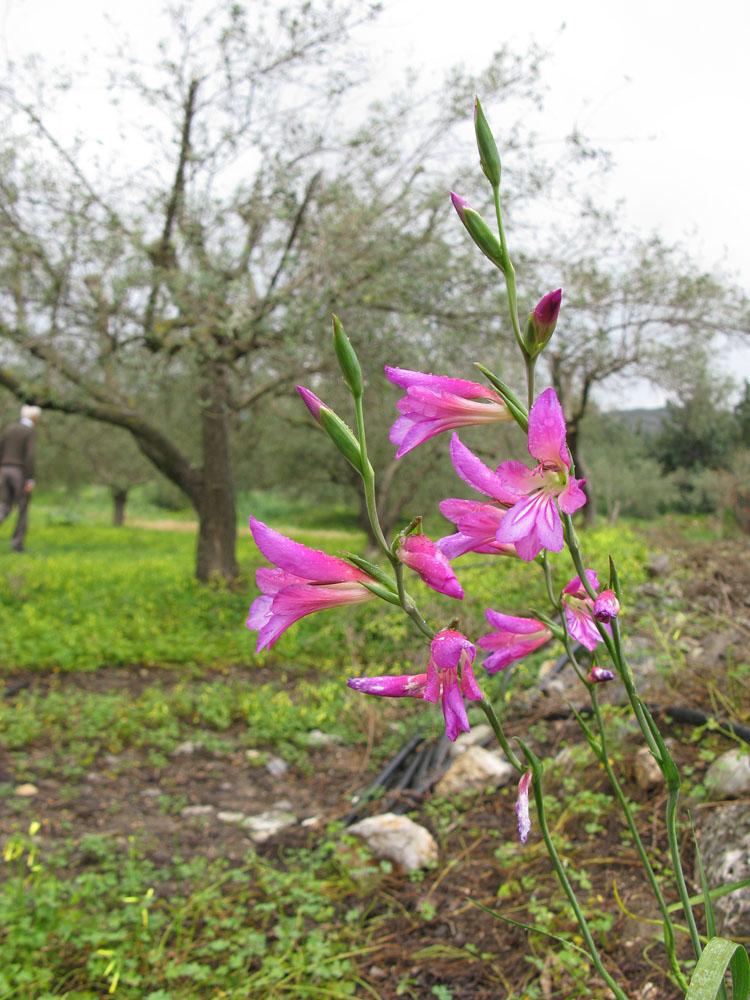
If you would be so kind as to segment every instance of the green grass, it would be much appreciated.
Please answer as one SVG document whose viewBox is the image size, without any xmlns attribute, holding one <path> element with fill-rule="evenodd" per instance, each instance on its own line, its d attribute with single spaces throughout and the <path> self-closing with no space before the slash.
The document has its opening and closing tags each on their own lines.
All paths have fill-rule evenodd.
<svg viewBox="0 0 750 1000">
<path fill-rule="evenodd" d="M 282 868 L 269 864 L 250 851 L 243 867 L 177 858 L 157 870 L 132 841 L 126 853 L 106 837 L 89 836 L 77 844 L 67 843 L 48 857 L 33 824 L 28 834 L 18 834 L 6 843 L 2 863 L 5 890 L 0 896 L 0 937 L 3 959 L 0 969 L 0 997 L 9 1000 L 40 1000 L 63 996 L 71 1000 L 91 1000 L 112 994 L 124 1000 L 188 1000 L 197 996 L 268 997 L 352 997 L 360 982 L 353 959 L 368 952 L 363 929 L 378 868 L 365 880 L 354 881 L 350 855 L 345 866 L 334 840 L 324 839 L 315 849 L 289 853 Z"/>
</svg>

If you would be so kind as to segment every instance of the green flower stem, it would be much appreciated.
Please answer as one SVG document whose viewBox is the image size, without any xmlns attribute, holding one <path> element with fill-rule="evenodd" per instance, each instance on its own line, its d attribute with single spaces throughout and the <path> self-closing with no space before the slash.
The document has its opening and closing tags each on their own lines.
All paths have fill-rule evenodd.
<svg viewBox="0 0 750 1000">
<path fill-rule="evenodd" d="M 540 829 L 551 861 L 561 885 L 574 912 L 591 958 L 596 970 L 612 991 L 618 1000 L 628 1000 L 627 995 L 623 992 L 603 965 L 595 942 L 572 885 L 567 875 L 551 836 L 547 822 L 541 781 L 542 771 L 540 762 L 529 748 L 521 740 L 521 746 L 533 775 L 532 785 Z"/>
<path fill-rule="evenodd" d="M 674 929 L 667 905 L 639 833 L 628 801 L 610 762 L 606 739 L 606 731 L 602 717 L 595 687 L 587 684 L 600 742 L 600 759 L 625 817 L 626 822 L 663 919 L 663 932 L 665 948 L 674 976 L 680 988 L 687 991 L 688 983 L 680 967 L 676 953 Z"/>
<path fill-rule="evenodd" d="M 561 612 L 560 600 L 555 596 L 551 568 L 548 556 L 548 550 L 544 548 L 542 558 L 542 566 L 544 574 L 545 584 L 547 595 L 550 603 L 557 613 Z"/>
<path fill-rule="evenodd" d="M 676 787 L 669 785 L 666 812 L 666 823 L 670 853 L 673 869 L 684 914 L 687 922 L 691 940 L 696 959 L 700 959 L 702 952 L 702 947 L 685 879 L 680 851 L 677 828 L 677 810 L 679 801 L 680 789 L 678 780 Z"/>
<path fill-rule="evenodd" d="M 700 957 L 702 950 L 696 923 L 687 889 L 679 846 L 677 826 L 677 812 L 680 790 L 679 772 L 653 720 L 637 694 L 632 674 L 623 654 L 619 622 L 616 618 L 612 624 L 612 636 L 600 623 L 596 623 L 614 666 L 622 680 L 630 703 L 647 744 L 665 779 L 668 792 L 666 812 L 666 823 L 670 854 L 676 882 L 696 958 Z M 596 595 L 587 578 L 580 549 L 570 515 L 564 515 L 566 539 L 570 553 L 583 585 L 593 599 Z"/>
<path fill-rule="evenodd" d="M 504 228 L 500 200 L 499 186 L 493 186 L 493 194 L 498 231 L 503 257 L 503 272 L 506 284 L 511 322 L 515 339 L 524 357 L 527 356 L 524 346 L 518 314 L 515 272 L 509 253 Z"/>
<path fill-rule="evenodd" d="M 530 412 L 533 405 L 535 397 L 535 380 L 536 358 L 532 358 L 524 353 L 527 381 L 527 392 L 528 408 Z"/>
<path fill-rule="evenodd" d="M 526 768 L 510 746 L 509 742 L 503 731 L 502 726 L 491 704 L 483 698 L 478 704 L 484 712 L 494 732 L 496 737 L 508 760 L 519 773 L 523 774 Z"/>
<path fill-rule="evenodd" d="M 357 432 L 362 458 L 362 476 L 368 517 L 377 543 L 391 564 L 394 572 L 398 595 L 401 607 L 425 636 L 432 639 L 435 633 L 419 612 L 415 603 L 405 590 L 403 578 L 403 565 L 389 546 L 381 528 L 377 509 L 374 470 L 368 457 L 362 394 L 354 396 Z"/>
</svg>

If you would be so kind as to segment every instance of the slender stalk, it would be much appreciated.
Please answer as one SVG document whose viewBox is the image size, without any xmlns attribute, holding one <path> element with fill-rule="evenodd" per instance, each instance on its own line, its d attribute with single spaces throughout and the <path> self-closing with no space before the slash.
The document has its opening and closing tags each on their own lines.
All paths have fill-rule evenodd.
<svg viewBox="0 0 750 1000">
<path fill-rule="evenodd" d="M 515 278 L 515 271 L 509 254 L 502 216 L 499 187 L 493 187 L 493 194 L 498 230 L 503 256 L 503 272 L 506 284 L 511 322 L 515 339 L 522 353 L 526 357 L 518 314 L 516 285 Z"/>
<path fill-rule="evenodd" d="M 680 967 L 676 953 L 674 929 L 667 905 L 639 833 L 628 801 L 610 762 L 606 739 L 606 732 L 601 713 L 596 689 L 588 684 L 591 702 L 600 742 L 600 759 L 624 815 L 629 830 L 663 919 L 663 930 L 665 949 L 674 975 L 681 989 L 687 990 L 688 984 Z"/>
<path fill-rule="evenodd" d="M 533 774 L 532 785 L 540 829 L 548 853 L 558 879 L 567 897 L 574 912 L 580 929 L 593 963 L 598 973 L 610 988 L 618 1000 L 628 1000 L 627 995 L 623 992 L 603 965 L 595 942 L 572 885 L 567 875 L 551 836 L 547 822 L 541 780 L 541 768 L 540 763 L 533 753 L 521 742 L 522 748 Z"/>
<path fill-rule="evenodd" d="M 619 623 L 616 618 L 612 624 L 612 636 L 600 623 L 596 623 L 611 659 L 622 681 L 640 728 L 652 754 L 665 778 L 668 794 L 666 813 L 666 823 L 670 854 L 676 882 L 696 958 L 700 957 L 702 950 L 696 923 L 686 884 L 679 846 L 677 827 L 677 812 L 680 790 L 679 772 L 661 735 L 638 697 L 631 672 L 623 654 Z M 566 538 L 570 553 L 583 585 L 593 599 L 596 595 L 587 578 L 580 549 L 570 515 L 564 515 Z"/>
<path fill-rule="evenodd" d="M 478 704 L 484 712 L 494 732 L 496 737 L 508 760 L 519 773 L 523 773 L 526 769 L 522 762 L 511 748 L 507 738 L 504 733 L 502 726 L 491 704 L 483 698 Z"/>
<path fill-rule="evenodd" d="M 528 407 L 530 411 L 534 402 L 535 394 L 535 380 L 536 358 L 532 358 L 525 354 L 526 371 L 527 381 L 527 393 Z"/>
</svg>

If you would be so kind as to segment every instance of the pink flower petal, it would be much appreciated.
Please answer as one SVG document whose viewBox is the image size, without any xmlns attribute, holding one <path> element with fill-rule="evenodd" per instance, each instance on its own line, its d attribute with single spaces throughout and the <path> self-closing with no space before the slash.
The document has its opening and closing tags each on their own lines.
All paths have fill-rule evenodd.
<svg viewBox="0 0 750 1000">
<path fill-rule="evenodd" d="M 469 448 L 462 444 L 458 435 L 454 434 L 451 439 L 450 452 L 453 465 L 458 476 L 471 487 L 503 503 L 514 504 L 518 498 L 517 493 L 507 489 L 498 474 L 489 469 Z"/>
<path fill-rule="evenodd" d="M 497 629 L 518 635 L 528 635 L 535 634 L 541 631 L 548 630 L 544 623 L 536 619 L 509 615 L 489 609 L 486 609 L 485 616 L 489 623 Z"/>
<path fill-rule="evenodd" d="M 585 610 L 565 604 L 564 611 L 567 628 L 570 635 L 587 649 L 592 652 L 602 639 L 591 616 L 590 609 Z"/>
<path fill-rule="evenodd" d="M 541 477 L 523 463 L 516 461 L 507 461 L 498 466 L 496 474 L 502 485 L 503 490 L 509 498 L 506 502 L 513 504 L 543 486 Z"/>
<path fill-rule="evenodd" d="M 483 398 L 495 400 L 499 398 L 497 393 L 482 384 L 467 380 L 403 369 L 389 366 L 385 366 L 385 373 L 390 382 L 407 390 L 412 387 L 423 387 L 439 392 L 444 391 L 471 399 L 479 399 Z"/>
<path fill-rule="evenodd" d="M 563 412 L 554 389 L 550 388 L 540 394 L 529 412 L 528 445 L 529 452 L 541 463 L 557 467 L 570 468 L 570 457 L 566 442 L 566 426 Z"/>
<path fill-rule="evenodd" d="M 569 581 L 563 589 L 562 593 L 583 598 L 588 596 L 580 577 L 576 576 Z M 596 572 L 591 569 L 586 569 L 586 576 L 590 585 L 594 591 L 598 591 L 600 585 Z"/>
<path fill-rule="evenodd" d="M 470 727 L 463 699 L 458 684 L 454 682 L 453 684 L 447 684 L 443 686 L 442 701 L 443 714 L 445 719 L 446 735 L 450 741 L 455 741 L 461 732 L 470 732 Z"/>
<path fill-rule="evenodd" d="M 585 483 L 585 479 L 576 479 L 572 477 L 568 480 L 567 485 L 558 498 L 558 502 L 561 510 L 567 514 L 572 514 L 586 504 L 587 498 L 585 493 L 582 488 Z"/>
<path fill-rule="evenodd" d="M 305 579 L 322 583 L 333 583 L 353 580 L 367 581 L 371 580 L 365 573 L 342 560 L 294 541 L 269 527 L 251 516 L 250 527 L 257 547 L 268 560 L 288 572 Z"/>
<path fill-rule="evenodd" d="M 528 771 L 521 777 L 518 787 L 518 795 L 515 810 L 518 822 L 518 830 L 520 842 L 525 844 L 531 829 L 531 825 L 529 807 L 529 791 L 532 779 L 532 772 Z"/>
<path fill-rule="evenodd" d="M 476 649 L 469 639 L 461 633 L 452 629 L 443 629 L 436 634 L 431 643 L 431 661 L 441 670 L 447 670 L 456 669 L 462 661 L 472 663 L 476 655 Z"/>
<path fill-rule="evenodd" d="M 383 676 L 350 678 L 347 682 L 348 686 L 354 690 L 368 694 L 385 697 L 402 697 L 423 698 L 427 677 L 426 673 L 416 675 L 387 675 Z"/>
<path fill-rule="evenodd" d="M 445 554 L 439 550 L 435 543 L 425 535 L 411 535 L 406 538 L 398 550 L 398 559 L 419 574 L 426 584 L 436 591 L 459 600 L 463 599 L 463 591 Z"/>
</svg>

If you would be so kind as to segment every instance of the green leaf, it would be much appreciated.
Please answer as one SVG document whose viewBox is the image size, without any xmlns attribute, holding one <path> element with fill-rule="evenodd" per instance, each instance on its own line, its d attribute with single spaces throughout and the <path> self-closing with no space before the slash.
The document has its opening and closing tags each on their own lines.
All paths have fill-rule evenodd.
<svg viewBox="0 0 750 1000">
<path fill-rule="evenodd" d="M 689 985 L 685 1000 L 714 1000 L 724 983 L 724 976 L 728 968 L 732 972 L 733 1000 L 747 1000 L 750 993 L 750 961 L 744 947 L 737 943 L 721 937 L 715 937 L 709 941 L 696 966 Z"/>
<path fill-rule="evenodd" d="M 727 883 L 721 886 L 709 890 L 709 895 L 712 900 L 715 900 L 739 890 L 750 886 L 750 878 L 745 878 L 731 883 Z M 703 894 L 691 896 L 689 902 L 693 905 L 700 905 L 703 901 Z M 667 909 L 670 912 L 675 912 L 682 909 L 682 903 L 678 901 L 668 906 Z"/>
<path fill-rule="evenodd" d="M 554 940 L 562 945 L 566 948 L 572 949 L 584 955 L 587 959 L 591 958 L 590 954 L 584 949 L 567 939 L 536 926 L 512 919 L 474 900 L 470 900 L 474 905 L 495 918 L 505 923 L 525 930 L 528 932 L 538 934 Z"/>
</svg>

